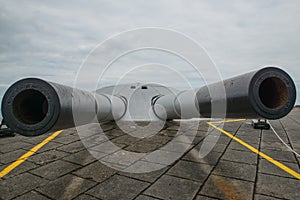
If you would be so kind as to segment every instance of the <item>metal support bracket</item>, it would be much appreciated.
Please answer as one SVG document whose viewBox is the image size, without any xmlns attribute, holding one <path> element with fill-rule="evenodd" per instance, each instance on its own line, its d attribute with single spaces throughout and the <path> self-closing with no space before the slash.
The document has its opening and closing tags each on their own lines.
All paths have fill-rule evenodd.
<svg viewBox="0 0 300 200">
<path fill-rule="evenodd" d="M 13 131 L 9 128 L 1 128 L 5 125 L 4 120 L 2 120 L 0 126 L 0 137 L 14 137 L 15 135 Z"/>
<path fill-rule="evenodd" d="M 254 120 L 252 121 L 252 125 L 254 129 L 260 129 L 269 130 L 270 128 L 270 124 L 266 121 L 268 120 L 262 120 L 261 119 L 257 120 L 258 121 Z"/>
</svg>

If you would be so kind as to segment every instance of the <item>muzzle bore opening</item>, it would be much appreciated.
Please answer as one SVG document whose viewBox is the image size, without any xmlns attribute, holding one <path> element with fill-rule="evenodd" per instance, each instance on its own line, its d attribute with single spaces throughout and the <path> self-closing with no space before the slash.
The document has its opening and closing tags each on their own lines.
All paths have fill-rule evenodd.
<svg viewBox="0 0 300 200">
<path fill-rule="evenodd" d="M 16 96 L 13 102 L 13 112 L 16 118 L 21 122 L 30 125 L 36 124 L 42 121 L 45 117 L 48 111 L 48 102 L 45 96 L 40 92 L 36 90 L 32 89 L 28 89 L 23 91 L 16 95 Z"/>
<path fill-rule="evenodd" d="M 273 109 L 277 109 L 282 107 L 286 102 L 288 98 L 288 89 L 286 86 L 285 82 L 279 78 L 275 77 L 271 77 L 266 79 L 261 83 L 261 84 L 259 88 L 259 96 L 262 103 L 268 108 Z"/>
</svg>

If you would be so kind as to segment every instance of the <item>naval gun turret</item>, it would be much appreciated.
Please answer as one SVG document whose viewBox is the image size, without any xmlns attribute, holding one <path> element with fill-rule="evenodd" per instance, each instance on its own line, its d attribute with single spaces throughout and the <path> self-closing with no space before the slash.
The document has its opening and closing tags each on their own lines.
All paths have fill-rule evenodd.
<svg viewBox="0 0 300 200">
<path fill-rule="evenodd" d="M 153 84 L 129 84 L 106 87 L 93 92 L 85 91 L 55 83 L 35 78 L 27 78 L 16 82 L 6 91 L 2 103 L 2 112 L 3 118 L 7 126 L 13 131 L 22 135 L 29 136 L 35 136 L 54 131 L 95 122 L 116 121 L 120 120 L 129 121 L 144 121 L 163 120 L 184 119 L 204 117 L 224 117 L 224 110 L 227 118 L 270 119 L 278 119 L 284 117 L 293 109 L 296 99 L 296 90 L 295 85 L 291 77 L 284 70 L 274 67 L 268 67 L 248 73 L 220 82 L 205 86 L 195 90 L 178 91 L 174 89 L 159 85 Z M 222 105 L 226 108 L 224 109 L 215 109 Z M 225 95 L 217 95 L 223 91 Z M 212 110 L 213 104 L 218 105 Z"/>
</svg>

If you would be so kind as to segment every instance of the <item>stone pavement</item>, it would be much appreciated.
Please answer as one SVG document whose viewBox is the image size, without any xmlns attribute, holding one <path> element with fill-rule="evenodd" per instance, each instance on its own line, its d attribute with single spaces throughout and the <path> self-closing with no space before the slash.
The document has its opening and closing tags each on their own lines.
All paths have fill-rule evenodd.
<svg viewBox="0 0 300 200">
<path fill-rule="evenodd" d="M 99 134 L 87 134 L 82 143 L 75 129 L 64 130 L 61 134 L 48 143 L 23 163 L 0 180 L 0 199 L 77 199 L 134 199 L 141 200 L 164 199 L 253 199 L 257 200 L 278 199 L 300 199 L 300 180 L 289 174 L 237 142 L 222 134 L 218 138 L 218 132 L 214 129 L 208 130 L 209 125 L 205 121 L 201 121 L 199 127 L 188 121 L 181 122 L 168 122 L 157 135 L 145 135 L 145 129 L 156 129 L 140 122 L 138 126 L 131 123 L 122 123 L 121 128 L 112 123 L 102 124 L 106 137 L 100 137 Z M 288 150 L 271 131 L 252 129 L 250 120 L 225 123 L 223 129 L 298 173 L 300 173 L 299 165 L 300 159 Z M 51 134 L 47 134 L 29 139 L 19 135 L 15 137 L 0 138 L 0 172 L 29 150 Z M 283 140 L 298 152 L 300 152 L 300 111 L 297 107 L 289 116 L 271 123 Z M 118 153 L 115 149 L 107 146 L 108 142 L 107 138 L 118 147 L 130 152 L 135 152 L 137 156 L 143 153 L 152 152 L 159 149 L 160 154 L 151 156 L 141 157 L 137 160 L 127 155 Z M 138 162 L 141 166 L 146 163 L 149 168 L 159 166 L 161 169 L 147 173 L 133 173 L 123 172 L 116 169 L 129 169 L 133 166 L 139 167 Z M 199 153 L 201 147 L 210 147 L 217 138 L 217 143 L 204 158 L 200 158 Z M 103 163 L 94 158 L 91 154 L 92 150 L 100 158 Z M 115 169 L 103 164 L 105 162 L 110 163 Z M 94 127 L 90 126 L 88 130 L 93 133 Z M 198 134 L 193 138 L 193 133 Z M 172 145 L 169 141 L 175 141 Z"/>
</svg>

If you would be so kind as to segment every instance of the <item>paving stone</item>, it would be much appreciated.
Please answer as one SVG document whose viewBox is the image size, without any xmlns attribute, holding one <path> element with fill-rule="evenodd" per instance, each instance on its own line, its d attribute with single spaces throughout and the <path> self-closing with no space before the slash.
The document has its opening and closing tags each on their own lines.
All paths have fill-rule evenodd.
<svg viewBox="0 0 300 200">
<path fill-rule="evenodd" d="M 124 176 L 114 175 L 113 177 L 100 184 L 85 193 L 104 200 L 127 199 L 133 199 L 140 194 L 140 192 L 144 190 L 145 188 L 149 186 L 149 183 L 147 183 L 129 178 Z"/>
<path fill-rule="evenodd" d="M 110 130 L 106 132 L 105 131 L 105 135 L 107 135 L 110 139 L 122 136 L 126 134 L 126 133 L 123 132 L 123 131 L 116 129 L 112 129 L 114 130 Z"/>
<path fill-rule="evenodd" d="M 191 144 L 195 141 L 193 140 L 197 140 L 198 141 L 194 143 L 194 144 L 201 141 L 204 137 L 196 137 L 194 134 L 193 136 L 187 135 L 181 135 L 174 137 L 172 140 L 172 141 L 182 143 Z"/>
<path fill-rule="evenodd" d="M 17 141 L 17 142 L 8 143 L 4 144 L 1 145 L 0 151 L 3 153 L 13 152 L 20 149 L 28 147 L 32 147 L 32 145 L 21 141 Z"/>
<path fill-rule="evenodd" d="M 238 131 L 235 136 L 237 137 L 244 136 L 250 136 L 248 135 L 253 136 L 259 138 L 261 133 L 261 130 L 257 130 L 252 127 L 253 126 L 246 124 L 248 125 L 244 124 Z"/>
<path fill-rule="evenodd" d="M 154 152 L 153 152 L 142 158 L 143 161 L 151 162 L 160 164 L 165 165 L 169 165 L 176 161 L 177 160 L 182 156 L 182 153 L 173 152 L 163 151 L 158 150 Z"/>
<path fill-rule="evenodd" d="M 64 160 L 77 164 L 82 165 L 84 166 L 93 162 L 97 159 L 95 158 L 94 158 L 88 150 L 82 150 L 82 151 L 75 153 L 72 154 L 63 158 L 63 160 Z"/>
<path fill-rule="evenodd" d="M 222 154 L 221 153 L 212 151 L 207 154 L 204 158 L 200 158 L 199 154 L 199 150 L 198 150 L 194 148 L 186 154 L 183 158 L 183 160 L 186 160 L 196 162 L 212 165 L 215 165 L 218 161 L 220 158 Z"/>
<path fill-rule="evenodd" d="M 196 182 L 184 179 L 166 175 L 164 175 L 159 179 L 144 192 L 144 194 L 162 199 L 175 199 L 173 200 L 180 199 L 178 200 L 185 199 L 191 199 L 196 195 L 198 188 L 199 190 L 200 184 Z"/>
<path fill-rule="evenodd" d="M 138 138 L 128 135 L 123 135 L 125 136 L 121 136 L 112 140 L 113 143 L 117 143 L 122 144 L 128 146 L 126 145 L 131 145 L 136 143 L 137 142 L 141 140 L 142 139 Z"/>
<path fill-rule="evenodd" d="M 31 191 L 14 199 L 15 200 L 50 200 L 50 199 L 42 195 L 35 191 Z"/>
<path fill-rule="evenodd" d="M 22 164 L 15 168 L 9 173 L 5 176 L 4 175 L 4 179 L 6 179 L 23 173 L 33 169 L 39 166 L 37 166 L 37 165 L 27 160 L 28 161 L 23 162 Z M 11 165 L 11 163 L 9 164 L 7 164 L 0 167 L 0 171 L 7 167 Z"/>
<path fill-rule="evenodd" d="M 249 152 L 249 149 L 246 147 L 235 141 L 233 141 L 229 144 L 228 148 L 231 149 L 241 151 L 245 151 Z M 256 149 L 260 148 L 259 147 L 259 144 L 255 144 L 251 143 L 251 145 L 249 142 L 249 145 L 255 148 Z"/>
<path fill-rule="evenodd" d="M 40 143 L 49 136 L 46 134 L 44 134 L 39 136 L 33 137 L 25 137 L 19 138 L 17 139 L 27 143 L 34 145 L 36 145 Z"/>
<path fill-rule="evenodd" d="M 297 163 L 296 159 L 295 158 L 295 157 L 292 152 L 286 151 L 279 151 L 273 150 L 266 149 L 262 150 L 263 153 L 267 155 L 276 160 L 281 161 Z"/>
<path fill-rule="evenodd" d="M 2 154 L 0 154 L 0 159 L 1 163 L 6 164 L 13 162 L 26 153 L 27 151 L 20 149 L 10 152 Z"/>
<path fill-rule="evenodd" d="M 39 153 L 45 152 L 50 150 L 54 150 L 62 146 L 63 146 L 63 144 L 54 142 L 52 141 L 49 142 L 42 147 L 42 148 L 37 151 Z M 29 148 L 28 150 L 30 150 Z"/>
<path fill-rule="evenodd" d="M 154 163 L 144 162 L 142 161 L 138 161 L 137 163 L 142 162 L 143 166 L 142 170 L 147 172 L 145 173 L 137 173 L 140 169 L 137 165 L 137 167 L 131 170 L 127 168 L 125 170 L 127 171 L 122 172 L 118 172 L 118 174 L 136 179 L 142 180 L 143 181 L 152 183 L 158 179 L 161 175 L 167 171 L 168 167 Z M 158 170 L 153 170 L 155 169 L 160 169 Z M 155 165 L 159 165 L 158 167 Z M 153 166 L 154 165 L 156 166 Z"/>
<path fill-rule="evenodd" d="M 63 144 L 69 144 L 80 140 L 81 139 L 77 136 L 69 135 L 61 137 L 59 137 L 54 139 L 55 142 Z"/>
<path fill-rule="evenodd" d="M 214 143 L 206 141 L 204 141 L 200 142 L 198 145 L 197 144 L 195 148 L 199 151 L 201 149 L 210 148 L 212 147 L 211 151 L 213 151 L 223 153 L 227 147 L 228 146 L 224 144 Z"/>
<path fill-rule="evenodd" d="M 286 172 L 268 161 L 264 159 L 261 159 L 259 163 L 259 172 L 267 174 L 281 176 L 291 178 L 295 178 L 295 177 Z M 294 171 L 300 174 L 300 170 L 298 164 L 294 163 L 290 163 L 284 162 L 281 161 L 282 165 L 283 164 Z"/>
<path fill-rule="evenodd" d="M 261 147 L 262 151 L 266 149 L 277 151 L 289 151 L 285 145 L 279 141 L 277 142 L 266 141 L 262 141 L 261 143 Z M 289 143 L 286 144 L 290 145 Z"/>
<path fill-rule="evenodd" d="M 98 134 L 93 136 L 85 138 L 84 138 L 81 140 L 84 146 L 87 147 L 91 147 L 97 145 L 98 145 L 109 140 L 104 134 Z"/>
<path fill-rule="evenodd" d="M 167 143 L 173 139 L 174 138 L 171 138 L 167 136 L 161 135 L 159 133 L 151 137 L 147 138 L 144 138 L 140 140 L 146 143 L 156 143 L 160 145 L 161 146 Z"/>
<path fill-rule="evenodd" d="M 106 155 L 111 154 L 115 152 L 120 150 L 122 148 L 126 146 L 126 145 L 119 144 L 118 146 L 114 145 L 112 145 L 110 141 L 106 142 L 105 142 L 101 144 L 94 146 L 90 148 L 89 149 L 89 150 L 101 152 L 105 153 Z"/>
<path fill-rule="evenodd" d="M 274 176 L 271 175 L 261 174 L 259 172 L 258 177 L 256 191 L 257 193 L 286 199 L 300 199 L 300 193 L 295 191 L 298 191 L 300 187 L 300 183 L 299 180 Z"/>
<path fill-rule="evenodd" d="M 24 173 L 14 177 L 0 181 L 0 199 L 11 199 L 15 197 L 19 196 L 28 192 L 46 183 L 47 183 L 47 181 L 41 178 L 34 175 L 28 173 Z"/>
<path fill-rule="evenodd" d="M 229 149 L 227 149 L 225 153 L 222 157 L 221 159 L 224 160 L 238 162 L 249 164 L 256 165 L 257 163 L 257 154 L 254 153 L 249 151 L 249 152 L 235 150 Z"/>
<path fill-rule="evenodd" d="M 54 181 L 48 183 L 48 184 L 41 187 L 36 190 L 39 191 L 39 192 L 51 198 L 56 199 L 71 199 L 86 191 L 92 187 L 96 185 L 96 183 L 73 175 L 68 174 L 68 175 L 61 177 Z"/>
<path fill-rule="evenodd" d="M 187 151 L 193 147 L 193 145 L 185 143 L 177 142 L 173 142 L 173 141 L 166 144 L 161 148 L 159 149 L 163 151 L 174 152 L 182 153 L 182 154 Z"/>
<path fill-rule="evenodd" d="M 200 192 L 201 195 L 204 195 L 222 199 L 243 199 L 248 200 L 252 199 L 252 195 L 254 186 L 254 183 L 246 181 L 235 179 L 224 177 L 213 175 L 211 175 Z"/>
<path fill-rule="evenodd" d="M 115 152 L 102 158 L 101 157 L 101 161 L 108 162 L 108 163 L 112 163 L 125 166 L 129 166 L 136 162 L 145 156 L 144 155 L 144 154 L 137 153 L 133 152 L 130 152 L 121 150 L 116 152 Z"/>
<path fill-rule="evenodd" d="M 107 166 L 102 164 L 100 161 L 97 161 L 84 167 L 72 173 L 78 176 L 86 179 L 91 180 L 98 182 L 102 182 L 110 177 L 116 173 L 116 170 L 113 169 Z"/>
<path fill-rule="evenodd" d="M 137 160 L 139 161 L 135 162 L 123 170 L 123 172 L 130 173 L 146 173 L 156 171 L 164 168 L 168 166 L 156 163 L 149 162 L 142 160 Z"/>
<path fill-rule="evenodd" d="M 195 181 L 200 182 L 202 183 L 208 176 L 210 173 L 212 169 L 212 166 L 204 164 L 200 163 L 202 164 L 186 161 L 179 161 L 178 163 L 169 170 L 167 174 L 172 175 L 178 177 L 180 177 Z"/>
<path fill-rule="evenodd" d="M 268 132 L 269 133 L 263 132 L 262 137 L 262 141 L 276 142 L 280 142 L 280 139 L 272 132 L 274 131 L 270 132 L 272 133 Z M 281 133 L 278 132 L 278 134 L 283 141 L 287 143 L 288 143 L 288 139 L 285 132 Z M 275 128 L 276 132 L 278 131 Z"/>
<path fill-rule="evenodd" d="M 82 143 L 81 141 L 79 141 L 65 145 L 62 146 L 58 148 L 58 150 L 63 151 L 69 153 L 75 153 L 80 151 L 84 149 L 85 149 L 85 147 Z"/>
<path fill-rule="evenodd" d="M 248 181 L 255 181 L 256 173 L 256 166 L 247 164 L 231 162 L 229 161 L 221 160 L 218 164 L 213 172 L 213 174 L 227 177 L 240 179 Z"/>
<path fill-rule="evenodd" d="M 272 196 L 267 196 L 259 194 L 255 194 L 254 199 L 255 200 L 277 200 L 280 198 L 270 197 Z"/>
<path fill-rule="evenodd" d="M 59 147 L 63 145 L 64 144 L 53 142 L 51 139 L 51 141 L 47 143 L 41 148 L 37 151 L 39 153 L 47 151 L 58 148 Z M 31 146 L 24 148 L 23 149 L 28 151 L 30 150 L 34 147 L 40 143 L 36 143 L 38 144 L 35 144 Z"/>
<path fill-rule="evenodd" d="M 47 179 L 54 180 L 61 176 L 66 174 L 74 170 L 79 168 L 81 166 L 74 164 L 61 160 L 56 160 L 58 161 L 55 161 L 46 165 L 44 165 L 38 168 L 31 171 L 31 173 L 32 173 L 41 177 L 43 177 Z"/>
<path fill-rule="evenodd" d="M 81 194 L 83 195 L 80 195 L 73 200 L 97 200 L 99 199 L 86 194 Z"/>
<path fill-rule="evenodd" d="M 195 200 L 215 200 L 216 198 L 209 197 L 200 195 L 198 195 Z"/>
<path fill-rule="evenodd" d="M 133 152 L 142 153 L 146 153 L 154 151 L 161 147 L 161 144 L 149 142 L 146 143 L 142 141 L 140 141 L 136 143 L 128 146 L 128 147 L 125 148 L 125 150 Z"/>
<path fill-rule="evenodd" d="M 70 155 L 68 153 L 60 151 L 54 150 L 50 150 L 42 153 L 36 154 L 28 158 L 28 160 L 39 165 L 43 165 L 54 161 L 59 159 L 65 156 Z"/>
<path fill-rule="evenodd" d="M 228 145 L 231 139 L 232 138 L 230 138 L 226 136 L 220 135 L 221 136 L 209 135 L 208 136 L 204 138 L 203 142 L 209 142 L 211 143 L 216 142 L 218 144 Z"/>
<path fill-rule="evenodd" d="M 136 199 L 135 197 L 135 200 L 157 200 L 157 198 L 152 197 L 143 195 L 139 195 Z"/>
<path fill-rule="evenodd" d="M 23 138 L 27 138 L 26 137 L 18 135 L 17 133 L 15 136 L 16 137 L 0 137 L 0 146 L 5 145 L 10 143 L 14 143 L 19 142 L 19 141 L 25 139 Z"/>
</svg>

